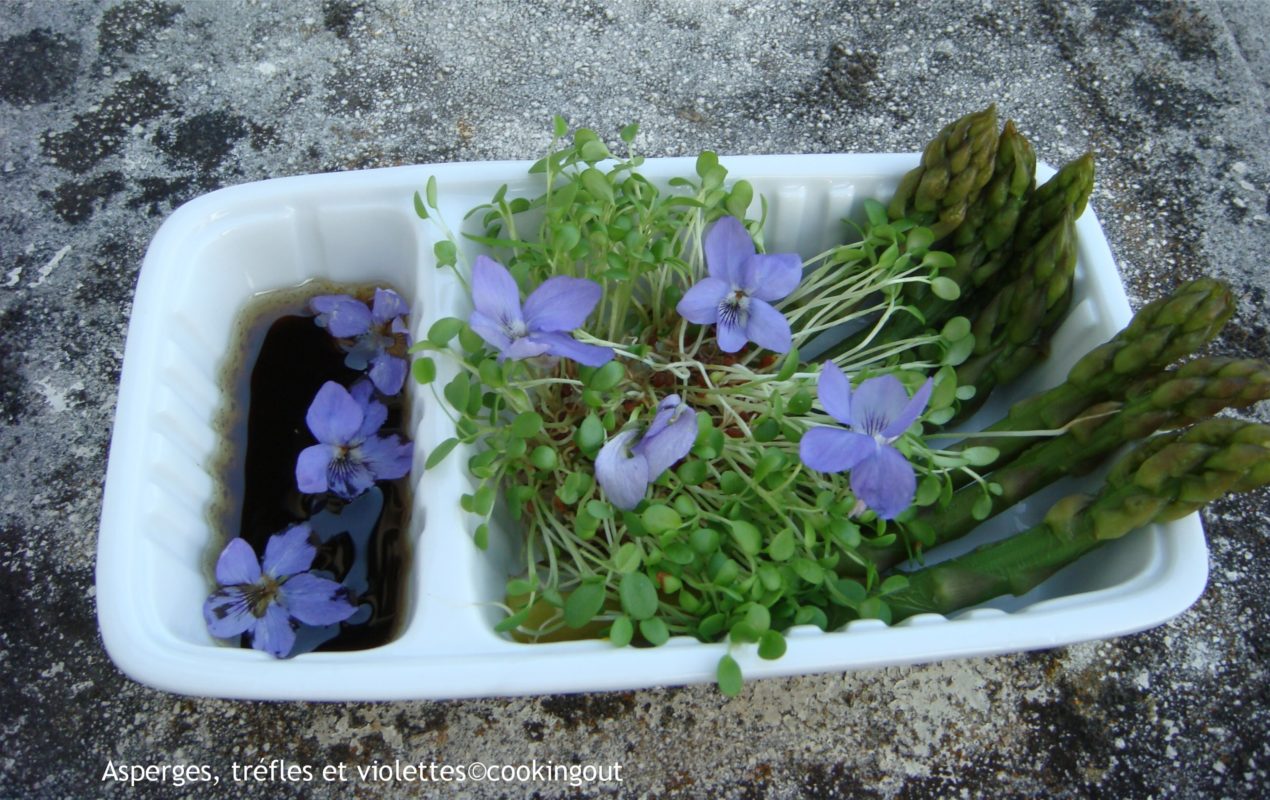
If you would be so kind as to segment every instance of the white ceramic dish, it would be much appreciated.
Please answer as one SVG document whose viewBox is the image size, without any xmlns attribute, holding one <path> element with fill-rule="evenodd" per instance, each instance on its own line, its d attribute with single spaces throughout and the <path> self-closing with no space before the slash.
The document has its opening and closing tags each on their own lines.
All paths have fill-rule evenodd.
<svg viewBox="0 0 1270 800">
<path fill-rule="evenodd" d="M 105 649 L 124 672 L 140 682 L 178 693 L 239 698 L 357 700 L 466 697 L 620 689 L 711 681 L 725 646 L 681 637 L 655 649 L 614 648 L 602 640 L 525 646 L 493 632 L 512 547 L 508 534 L 495 530 L 489 553 L 472 546 L 473 519 L 459 510 L 458 497 L 466 488 L 462 454 L 421 475 L 427 451 L 451 432 L 430 391 L 416 391 L 413 400 L 417 488 L 410 529 L 414 544 L 406 622 L 399 637 L 383 647 L 359 652 L 306 654 L 286 661 L 214 642 L 201 618 L 210 535 L 205 513 L 214 486 L 205 467 L 218 443 L 210 425 L 220 395 L 214 379 L 238 308 L 253 294 L 319 277 L 351 282 L 389 281 L 410 297 L 416 334 L 441 316 L 465 316 L 467 301 L 448 272 L 436 271 L 431 256 L 436 233 L 413 215 L 411 197 L 435 174 L 444 218 L 453 226 L 505 182 L 513 196 L 535 190 L 524 161 L 420 166 L 279 179 L 224 189 L 194 200 L 174 212 L 157 233 L 144 260 L 131 318 L 109 462 L 99 542 L 96 597 Z M 1138 631 L 1161 623 L 1193 604 L 1207 580 L 1207 550 L 1197 516 L 1129 535 L 1056 575 L 1025 597 L 1002 600 L 954 616 L 922 615 L 894 627 L 863 620 L 831 634 L 806 626 L 789 631 L 787 655 L 776 661 L 759 660 L 752 646 L 734 650 L 747 678 L 867 668 L 1043 648 Z M 766 240 L 770 251 L 819 252 L 834 243 L 838 220 L 858 213 L 862 198 L 887 196 L 917 155 L 741 156 L 723 159 L 732 179 L 747 178 L 771 203 Z M 994 400 L 978 419 L 993 419 L 1004 403 L 1059 381 L 1077 357 L 1121 328 L 1131 315 L 1112 257 L 1091 209 L 1078 222 L 1080 249 L 1072 313 L 1057 336 L 1050 361 Z M 1067 481 L 978 530 L 959 550 L 1022 528 L 1040 518 L 1052 500 L 1089 482 Z M 693 173 L 693 159 L 649 159 L 641 172 L 657 182 Z"/>
</svg>

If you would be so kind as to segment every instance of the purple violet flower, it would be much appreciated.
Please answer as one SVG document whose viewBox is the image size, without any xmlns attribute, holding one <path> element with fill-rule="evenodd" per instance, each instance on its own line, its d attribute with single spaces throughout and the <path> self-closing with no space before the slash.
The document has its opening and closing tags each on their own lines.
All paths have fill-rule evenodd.
<svg viewBox="0 0 1270 800">
<path fill-rule="evenodd" d="M 579 343 L 568 333 L 581 327 L 601 298 L 601 286 L 591 280 L 559 276 L 550 277 L 528 295 L 522 307 L 516 282 L 508 270 L 496 261 L 483 255 L 476 257 L 472 270 L 472 292 L 475 309 L 469 317 L 469 325 L 482 339 L 499 351 L 498 361 L 530 358 L 546 354 L 571 359 L 583 365 L 599 367 L 615 356 L 611 348 Z"/>
<path fill-rule="evenodd" d="M 393 395 L 401 390 L 407 372 L 406 349 L 411 345 L 405 318 L 409 310 L 403 298 L 393 290 L 377 288 L 371 306 L 348 295 L 325 295 L 312 298 L 309 306 L 318 314 L 314 322 L 340 341 L 347 354 L 345 364 L 352 369 L 366 370 L 369 365 L 369 376 L 375 387 L 385 395 Z"/>
<path fill-rule="evenodd" d="M 333 381 L 326 382 L 318 391 L 306 414 L 306 424 L 319 443 L 304 449 L 297 458 L 296 473 L 298 488 L 305 493 L 332 492 L 346 499 L 352 499 L 373 486 L 376 480 L 400 478 L 410 472 L 413 446 L 393 434 L 384 438 L 376 434 L 387 419 L 387 409 L 372 398 L 373 389 L 369 381 L 362 380 L 353 385 L 351 392 Z"/>
<path fill-rule="evenodd" d="M 636 507 L 644 497 L 648 487 L 666 470 L 689 453 L 695 441 L 698 429 L 695 412 L 676 395 L 672 394 L 663 399 L 658 407 L 658 412 L 638 443 L 633 446 L 627 446 L 638 434 L 637 430 L 626 430 L 613 437 L 601 448 L 595 460 L 595 472 L 597 480 L 614 506 L 628 511 Z"/>
<path fill-rule="evenodd" d="M 705 236 L 704 247 L 708 276 L 691 287 L 677 305 L 677 312 L 688 321 L 699 324 L 717 324 L 716 335 L 720 350 L 729 353 L 738 352 L 748 340 L 774 352 L 785 353 L 791 348 L 791 329 L 786 317 L 769 304 L 786 296 L 796 288 L 802 276 L 802 259 L 795 253 L 757 254 L 753 240 L 737 217 L 726 216 L 718 220 Z"/>
<path fill-rule="evenodd" d="M 834 419 L 854 430 L 825 427 L 810 428 L 799 443 L 802 463 L 821 472 L 849 471 L 852 492 L 883 519 L 894 519 L 912 504 L 916 489 L 916 473 L 903 455 L 891 445 L 915 422 L 927 405 L 933 389 L 933 379 L 928 379 L 911 398 L 900 381 L 890 374 L 864 380 L 853 392 L 849 380 L 834 363 L 826 361 L 818 382 L 818 396 L 823 407 Z"/>
<path fill-rule="evenodd" d="M 229 639 L 249 632 L 252 646 L 278 658 L 286 657 L 295 645 L 297 623 L 319 626 L 335 624 L 351 617 L 358 609 L 350 600 L 347 588 L 332 580 L 309 573 L 316 552 L 308 523 L 301 523 L 269 538 L 261 565 L 251 545 L 241 538 L 231 540 L 218 558 L 215 573 L 219 587 L 204 601 L 204 617 L 210 633 L 217 638 Z"/>
</svg>

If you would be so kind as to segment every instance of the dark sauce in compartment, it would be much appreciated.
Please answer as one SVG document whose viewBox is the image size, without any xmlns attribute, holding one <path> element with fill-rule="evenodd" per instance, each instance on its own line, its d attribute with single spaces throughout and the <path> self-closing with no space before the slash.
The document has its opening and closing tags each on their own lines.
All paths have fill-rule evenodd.
<svg viewBox="0 0 1270 800">
<path fill-rule="evenodd" d="M 300 626 L 292 655 L 314 650 L 342 651 L 368 649 L 388 643 L 399 633 L 404 612 L 409 551 L 407 517 L 410 505 L 407 478 L 377 482 L 373 488 L 348 502 L 332 494 L 308 495 L 297 490 L 295 474 L 296 459 L 303 449 L 316 443 L 304 418 L 315 395 L 327 380 L 349 387 L 365 374 L 344 366 L 345 354 L 326 330 L 317 326 L 312 315 L 304 311 L 309 297 L 326 293 L 362 294 L 343 287 L 323 286 L 279 307 L 247 309 L 246 348 L 259 347 L 248 386 L 242 368 L 225 370 L 235 384 L 227 427 L 230 441 L 242 448 L 240 453 L 224 453 L 217 470 L 224 479 L 224 496 L 211 515 L 223 533 L 221 544 L 240 534 L 262 557 L 269 537 L 307 520 L 320 541 L 312 568 L 347 586 L 360 610 L 345 623 L 324 627 Z M 408 437 L 404 390 L 395 397 L 374 397 L 388 408 L 388 419 L 379 434 Z M 248 637 L 243 636 L 242 646 L 250 646 Z"/>
</svg>

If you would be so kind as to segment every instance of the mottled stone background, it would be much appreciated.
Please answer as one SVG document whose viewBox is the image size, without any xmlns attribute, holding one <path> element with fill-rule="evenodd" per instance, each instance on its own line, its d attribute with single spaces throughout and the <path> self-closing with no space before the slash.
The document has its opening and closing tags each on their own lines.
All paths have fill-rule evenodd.
<svg viewBox="0 0 1270 800">
<path fill-rule="evenodd" d="M 117 788 L 98 782 L 109 758 L 131 763 L 208 763 L 228 780 L 231 763 L 283 757 L 305 764 L 416 761 L 519 763 L 530 759 L 624 764 L 624 784 L 581 790 L 558 784 L 445 786 L 457 796 L 844 797 L 1030 796 L 1169 797 L 1264 796 L 1270 762 L 1267 656 L 1270 567 L 1268 493 L 1217 503 L 1204 516 L 1212 544 L 1210 585 L 1198 604 L 1173 622 L 1141 635 L 1034 654 L 754 683 L 732 702 L 707 686 L 592 695 L 386 704 L 245 703 L 175 697 L 139 685 L 118 674 L 101 647 L 94 611 L 95 529 L 131 296 L 145 247 L 164 217 L 183 201 L 217 187 L 285 175 L 408 163 L 536 157 L 554 112 L 609 133 L 637 119 L 648 155 L 915 150 L 948 119 L 995 100 L 1053 164 L 1092 148 L 1100 166 L 1094 201 L 1136 306 L 1186 279 L 1212 273 L 1232 282 L 1241 310 L 1215 350 L 1266 358 L 1268 319 L 1270 10 L 1264 2 L 849 2 L 506 0 L 422 3 L 389 0 L 37 2 L 0 2 L 0 738 L 0 797 L 400 796 L 408 788 L 388 784 Z"/>
</svg>

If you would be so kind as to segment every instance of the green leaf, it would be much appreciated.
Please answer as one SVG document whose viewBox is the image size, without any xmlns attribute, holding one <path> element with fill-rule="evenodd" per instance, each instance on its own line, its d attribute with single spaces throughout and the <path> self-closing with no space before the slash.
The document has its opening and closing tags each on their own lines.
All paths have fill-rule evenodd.
<svg viewBox="0 0 1270 800">
<path fill-rule="evenodd" d="M 604 427 L 598 416 L 592 413 L 585 418 L 575 434 L 575 442 L 583 453 L 589 456 L 594 454 L 603 445 L 605 438 L 605 432 Z"/>
<path fill-rule="evenodd" d="M 720 542 L 720 536 L 718 532 L 709 528 L 698 528 L 689 535 L 689 544 L 694 551 L 702 555 L 707 555 L 718 550 Z"/>
<path fill-rule="evenodd" d="M 599 520 L 604 520 L 612 518 L 614 514 L 614 509 L 609 503 L 599 500 L 589 500 L 586 505 L 587 512 Z"/>
<path fill-rule="evenodd" d="M 718 159 L 717 154 L 711 151 L 705 150 L 700 153 L 695 164 L 695 170 L 697 175 L 704 178 L 709 171 L 718 165 Z"/>
<path fill-rule="evenodd" d="M 976 341 L 975 336 L 971 335 L 956 341 L 949 345 L 942 359 L 942 364 L 952 366 L 960 365 L 973 353 Z M 973 392 L 974 386 L 958 387 L 956 392 L 959 399 L 963 388 L 968 388 Z"/>
<path fill-rule="evenodd" d="M 922 227 L 918 227 L 911 230 L 907 238 L 906 250 L 920 255 L 927 251 L 934 241 L 934 237 L 932 231 L 928 228 Z"/>
<path fill-rule="evenodd" d="M 972 331 L 971 323 L 966 316 L 957 316 L 950 319 L 946 322 L 941 330 L 941 337 L 950 342 L 958 341 L 968 336 Z"/>
<path fill-rule="evenodd" d="M 631 619 L 625 615 L 620 615 L 613 622 L 608 633 L 608 637 L 612 645 L 616 647 L 625 647 L 633 640 L 634 628 Z"/>
<path fill-rule="evenodd" d="M 664 504 L 656 503 L 649 505 L 641 515 L 641 519 L 648 531 L 653 534 L 657 534 L 667 531 L 679 529 L 683 524 L 680 514 L 674 509 Z"/>
<path fill-rule="evenodd" d="M 605 145 L 597 139 L 586 141 L 580 148 L 579 153 L 582 160 L 588 163 L 594 163 L 609 157 L 610 153 Z"/>
<path fill-rule="evenodd" d="M 427 338 L 430 342 L 439 347 L 444 347 L 464 328 L 464 321 L 452 317 L 440 318 L 433 323 L 428 332 Z"/>
<path fill-rule="evenodd" d="M 561 115 L 553 115 L 553 136 L 558 139 L 563 137 L 567 134 L 568 128 L 566 120 Z"/>
<path fill-rule="evenodd" d="M 436 365 L 434 360 L 430 357 L 422 357 L 414 360 L 412 366 L 412 373 L 416 381 L 421 384 L 428 384 L 434 381 L 436 376 Z"/>
<path fill-rule="evenodd" d="M 669 630 L 665 622 L 659 618 L 654 617 L 640 621 L 639 626 L 640 632 L 650 645 L 659 646 L 668 641 L 670 634 Z"/>
<path fill-rule="evenodd" d="M 514 578 L 507 582 L 505 590 L 505 595 L 509 597 L 515 597 L 528 594 L 535 588 L 536 582 L 523 578 Z"/>
<path fill-rule="evenodd" d="M 563 611 L 565 624 L 572 628 L 581 628 L 591 621 L 602 609 L 606 594 L 604 584 L 592 582 L 582 584 L 565 598 Z"/>
<path fill-rule="evenodd" d="M 612 203 L 614 199 L 614 192 L 613 187 L 606 176 L 598 169 L 592 167 L 583 171 L 580 176 L 581 183 L 589 194 L 607 203 Z"/>
<path fill-rule="evenodd" d="M 754 630 L 761 632 L 770 628 L 771 624 L 771 616 L 768 608 L 758 603 L 751 603 L 746 607 L 744 616 L 747 624 L 751 626 Z"/>
<path fill-rule="evenodd" d="M 489 526 L 486 522 L 478 525 L 474 533 L 474 542 L 476 547 L 480 550 L 484 551 L 488 549 Z"/>
<path fill-rule="evenodd" d="M 632 143 L 638 132 L 638 124 L 632 123 L 622 127 L 619 134 L 622 141 L 628 144 Z"/>
<path fill-rule="evenodd" d="M 787 404 L 787 410 L 790 415 L 795 416 L 800 416 L 806 414 L 811 408 L 813 403 L 813 399 L 811 394 L 805 390 L 798 390 L 789 400 Z"/>
<path fill-rule="evenodd" d="M 642 558 L 639 546 L 632 542 L 626 542 L 619 549 L 614 559 L 614 569 L 620 573 L 625 574 L 632 573 L 639 568 Z"/>
<path fill-rule="evenodd" d="M 429 176 L 426 186 L 427 205 L 432 208 L 437 208 L 438 202 L 438 197 L 437 182 L 435 176 Z"/>
<path fill-rule="evenodd" d="M 688 459 L 677 469 L 677 474 L 680 480 L 685 484 L 691 486 L 697 486 L 704 482 L 708 473 L 708 468 L 705 462 L 694 459 Z"/>
<path fill-rule="evenodd" d="M 800 558 L 793 561 L 793 567 L 796 574 L 806 582 L 813 585 L 819 585 L 824 579 L 824 570 L 817 562 L 804 558 Z"/>
<path fill-rule="evenodd" d="M 619 595 L 623 610 L 635 620 L 644 620 L 653 617 L 656 613 L 658 606 L 658 598 L 655 583 L 643 572 L 636 571 L 624 574 L 619 584 Z"/>
<path fill-rule="evenodd" d="M 948 269 L 956 266 L 956 260 L 954 256 L 949 253 L 942 251 L 928 251 L 923 258 L 923 265 L 937 269 Z"/>
<path fill-rule="evenodd" d="M 459 373 L 444 387 L 443 394 L 454 409 L 461 413 L 466 413 L 469 401 L 470 384 L 466 373 Z"/>
<path fill-rule="evenodd" d="M 596 370 L 585 383 L 589 388 L 603 393 L 616 387 L 626 375 L 625 365 L 616 360 L 612 360 Z"/>
<path fill-rule="evenodd" d="M 765 660 L 775 660 L 780 658 L 785 654 L 787 647 L 786 641 L 782 634 L 775 630 L 767 630 L 760 637 L 758 647 L 758 655 Z"/>
<path fill-rule="evenodd" d="M 995 462 L 999 456 L 999 449 L 989 446 L 976 446 L 967 448 L 960 453 L 972 466 L 988 466 Z"/>
<path fill-rule="evenodd" d="M 716 670 L 716 679 L 720 693 L 728 697 L 735 697 L 739 695 L 743 687 L 743 680 L 740 666 L 731 655 L 726 654 L 721 657 Z"/>
<path fill-rule="evenodd" d="M 787 528 L 776 535 L 768 545 L 768 554 L 774 561 L 783 562 L 793 557 L 796 547 L 796 539 L 793 530 Z"/>
<path fill-rule="evenodd" d="M 459 339 L 460 345 L 465 352 L 470 353 L 475 353 L 480 351 L 484 348 L 485 344 L 484 340 L 469 327 L 466 324 L 459 333 Z"/>
<path fill-rule="evenodd" d="M 944 276 L 938 276 L 931 281 L 931 291 L 939 298 L 948 301 L 952 301 L 960 298 L 961 290 L 957 283 L 951 279 Z"/>
<path fill-rule="evenodd" d="M 884 580 L 878 590 L 880 595 L 885 595 L 894 593 L 902 590 L 908 587 L 909 581 L 907 577 L 903 575 L 892 575 Z"/>
<path fill-rule="evenodd" d="M 981 521 L 988 518 L 992 513 L 994 504 L 992 499 L 992 495 L 988 493 L 983 493 L 975 502 L 972 507 L 971 514 L 973 519 L 977 521 Z"/>
<path fill-rule="evenodd" d="M 871 226 L 881 226 L 886 224 L 888 220 L 888 215 L 885 207 L 880 202 L 870 199 L 866 199 L 863 204 L 864 210 Z"/>
<path fill-rule="evenodd" d="M 418 217 L 425 220 L 428 218 L 428 213 L 424 203 L 423 199 L 418 191 L 414 191 L 413 198 L 414 210 Z"/>
<path fill-rule="evenodd" d="M 531 411 L 526 411 L 516 416 L 509 427 L 513 435 L 522 438 L 529 438 L 539 433 L 543 428 L 543 418 L 537 412 Z"/>
<path fill-rule="evenodd" d="M 434 256 L 438 267 L 452 266 L 456 264 L 457 260 L 457 249 L 453 241 L 443 240 L 435 243 L 433 249 Z"/>
<path fill-rule="evenodd" d="M 747 180 L 739 180 L 734 185 L 725 202 L 725 208 L 729 214 L 739 219 L 743 219 L 753 199 L 754 194 L 752 185 Z"/>
<path fill-rule="evenodd" d="M 479 516 L 487 517 L 491 512 L 496 496 L 495 490 L 493 486 L 487 484 L 483 485 L 475 492 L 473 502 L 473 513 Z"/>
<path fill-rule="evenodd" d="M 548 446 L 544 445 L 540 445 L 533 450 L 530 455 L 530 460 L 533 465 L 539 469 L 544 470 L 549 470 L 554 469 L 558 462 L 558 458 L 555 450 Z"/>
<path fill-rule="evenodd" d="M 532 607 L 527 606 L 519 611 L 505 618 L 497 623 L 495 627 L 495 631 L 502 633 L 510 631 L 520 626 L 528 617 Z"/>
<path fill-rule="evenodd" d="M 425 469 L 432 469 L 442 462 L 447 455 L 459 444 L 458 438 L 448 438 L 437 446 L 429 455 L 425 463 Z"/>
<path fill-rule="evenodd" d="M 889 624 L 892 617 L 889 606 L 880 597 L 870 597 L 859 604 L 857 611 L 862 619 L 878 619 Z"/>
<path fill-rule="evenodd" d="M 776 381 L 787 381 L 794 375 L 800 365 L 798 348 L 793 345 L 785 357 L 781 368 L 776 377 Z"/>
<path fill-rule="evenodd" d="M 730 523 L 732 535 L 741 551 L 749 555 L 756 555 L 760 552 L 762 545 L 762 537 L 758 528 L 749 522 L 742 520 L 731 520 Z"/>
</svg>

